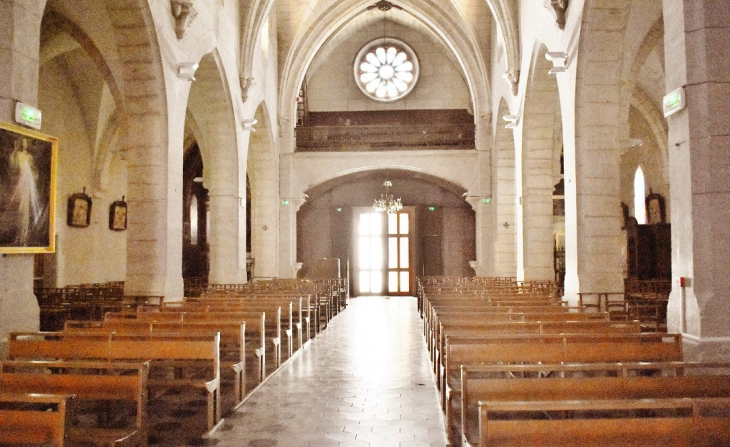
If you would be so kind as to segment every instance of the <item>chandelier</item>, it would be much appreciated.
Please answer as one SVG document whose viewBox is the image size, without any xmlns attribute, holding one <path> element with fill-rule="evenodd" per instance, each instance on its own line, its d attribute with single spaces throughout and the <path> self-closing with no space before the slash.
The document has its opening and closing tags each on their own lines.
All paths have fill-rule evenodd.
<svg viewBox="0 0 730 447">
<path fill-rule="evenodd" d="M 394 199 L 392 194 L 390 192 L 390 188 L 392 187 L 392 183 L 390 181 L 386 181 L 382 184 L 385 188 L 385 193 L 381 195 L 380 199 L 375 199 L 373 206 L 374 210 L 378 212 L 385 212 L 389 214 L 394 214 L 401 210 L 402 208 L 401 198 Z"/>
</svg>

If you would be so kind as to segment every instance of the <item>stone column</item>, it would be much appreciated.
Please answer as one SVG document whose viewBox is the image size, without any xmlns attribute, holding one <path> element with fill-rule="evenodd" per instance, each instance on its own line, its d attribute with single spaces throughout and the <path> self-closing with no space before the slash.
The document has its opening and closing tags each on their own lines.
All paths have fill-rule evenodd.
<svg viewBox="0 0 730 447">
<path fill-rule="evenodd" d="M 0 75 L 0 120 L 7 122 L 14 122 L 14 111 L 16 100 L 31 105 L 37 105 L 39 68 L 38 63 L 39 52 L 40 25 L 45 5 L 45 0 L 29 1 L 7 1 L 0 1 L 0 27 L 3 31 L 0 35 Z M 37 330 L 40 323 L 38 303 L 33 293 L 33 254 L 9 254 L 0 257 L 0 333 L 0 358 L 5 358 L 7 334 L 12 331 Z"/>
<path fill-rule="evenodd" d="M 725 0 L 664 0 L 666 87 L 668 92 L 683 86 L 686 97 L 686 108 L 668 118 L 669 141 L 670 197 L 671 202 L 673 287 L 668 308 L 668 330 L 682 332 L 689 343 L 684 350 L 687 358 L 727 360 L 730 355 L 730 294 L 730 276 L 726 273 L 730 262 L 730 228 L 728 224 L 730 205 L 730 135 L 730 110 L 727 99 L 730 95 L 730 11 Z M 679 285 L 679 277 L 688 278 L 683 289 Z"/>
<path fill-rule="evenodd" d="M 571 137 L 565 138 L 566 252 L 566 271 L 565 298 L 572 305 L 577 304 L 577 292 L 623 292 L 623 267 L 620 200 L 620 152 L 619 135 L 625 127 L 621 120 L 620 106 L 622 62 L 624 58 L 622 45 L 616 44 L 623 41 L 631 2 L 627 0 L 616 0 L 611 20 L 606 20 L 606 11 L 600 2 L 594 2 L 584 12 L 579 51 L 575 63 L 570 64 L 569 71 L 575 75 L 575 147 L 574 156 L 570 153 Z M 566 136 L 572 130 L 563 120 Z M 569 113 L 570 108 L 564 107 L 564 113 Z"/>
<path fill-rule="evenodd" d="M 280 277 L 287 278 L 294 278 L 303 265 L 297 261 L 297 213 L 301 206 L 307 201 L 304 196 L 295 198 L 288 198 L 282 197 L 281 201 L 280 224 L 280 243 L 279 247 L 280 259 L 279 266 Z"/>
<path fill-rule="evenodd" d="M 245 199 L 231 195 L 219 195 L 209 194 L 210 221 L 208 223 L 208 240 L 210 247 L 210 268 L 208 280 L 210 284 L 240 284 L 246 282 L 246 256 L 245 245 L 246 231 L 245 224 L 246 218 Z"/>
</svg>

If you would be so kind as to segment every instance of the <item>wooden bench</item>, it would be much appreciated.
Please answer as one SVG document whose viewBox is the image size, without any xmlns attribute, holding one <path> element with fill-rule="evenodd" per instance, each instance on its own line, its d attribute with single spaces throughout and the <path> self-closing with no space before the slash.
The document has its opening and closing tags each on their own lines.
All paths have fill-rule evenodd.
<svg viewBox="0 0 730 447">
<path fill-rule="evenodd" d="M 121 402 L 132 403 L 134 423 L 130 428 L 117 428 L 118 421 L 108 427 L 74 426 L 66 429 L 66 437 L 75 444 L 92 445 L 116 445 L 147 446 L 147 383 L 149 371 L 149 363 L 114 363 L 91 361 L 2 361 L 0 365 L 0 393 L 40 393 L 44 394 L 75 395 L 79 405 L 83 402 Z"/>
<path fill-rule="evenodd" d="M 73 395 L 14 393 L 0 392 L 0 444 L 5 445 L 52 445 L 56 447 L 63 447 L 67 428 L 70 424 L 70 416 L 74 399 Z"/>
<path fill-rule="evenodd" d="M 284 295 L 280 296 L 270 295 L 224 296 L 219 297 L 213 296 L 189 297 L 184 300 L 184 304 L 196 305 L 196 304 L 208 306 L 209 308 L 221 311 L 239 310 L 245 310 L 247 303 L 251 301 L 260 302 L 268 302 L 279 303 L 283 306 L 292 303 L 292 319 L 294 327 L 298 332 L 297 336 L 299 348 L 303 347 L 304 342 L 310 339 L 311 322 L 313 319 L 309 314 L 313 311 L 310 308 L 310 299 L 309 295 L 303 294 L 298 296 Z"/>
<path fill-rule="evenodd" d="M 280 322 L 278 326 L 270 325 L 273 335 L 281 340 L 282 331 L 287 338 L 287 353 L 288 357 L 292 356 L 295 343 L 294 340 L 294 328 L 301 330 L 301 321 L 295 321 L 294 312 L 294 302 L 290 300 L 281 301 L 277 300 L 272 301 L 266 300 L 252 299 L 254 300 L 239 300 L 238 304 L 224 303 L 226 304 L 216 303 L 190 302 L 185 301 L 181 302 L 165 303 L 158 309 L 153 309 L 153 311 L 166 312 L 190 312 L 192 313 L 203 312 L 223 313 L 228 312 L 263 312 L 269 315 L 278 315 Z M 282 361 L 280 352 L 277 366 Z M 301 339 L 301 331 L 296 335 Z M 146 308 L 140 311 L 145 312 Z"/>
<path fill-rule="evenodd" d="M 271 354 L 273 367 L 272 371 L 279 367 L 281 360 L 281 308 L 277 306 L 277 312 L 273 314 L 258 310 L 240 311 L 174 311 L 170 309 L 160 312 L 147 308 L 142 308 L 133 316 L 121 313 L 108 313 L 105 319 L 134 318 L 150 321 L 168 321 L 187 322 L 206 321 L 210 322 L 221 321 L 250 321 L 256 330 L 257 321 L 263 321 L 264 332 L 263 355 Z M 265 349 L 266 339 L 272 346 L 271 350 Z M 254 339 L 254 344 L 259 340 Z"/>
<path fill-rule="evenodd" d="M 306 294 L 296 296 L 286 295 L 258 295 L 213 297 L 207 296 L 186 298 L 183 302 L 187 305 L 203 305 L 213 309 L 221 311 L 226 310 L 245 310 L 246 305 L 250 302 L 263 303 L 278 303 L 284 307 L 288 307 L 290 302 L 292 306 L 291 314 L 293 325 L 297 331 L 298 347 L 301 348 L 304 342 L 310 340 L 310 324 L 311 320 L 310 297 Z"/>
<path fill-rule="evenodd" d="M 503 402 L 479 401 L 480 446 L 535 446 L 590 447 L 597 446 L 636 447 L 676 446 L 711 447 L 730 445 L 730 416 L 726 410 L 730 407 L 730 398 L 668 398 L 664 399 L 619 399 Z M 546 411 L 551 417 L 545 419 Z"/>
<path fill-rule="evenodd" d="M 263 346 L 248 345 L 246 341 L 247 326 L 245 322 L 239 321 L 190 322 L 150 321 L 136 319 L 101 320 L 97 321 L 66 321 L 64 331 L 68 332 L 83 333 L 108 333 L 113 332 L 124 335 L 169 334 L 183 334 L 197 336 L 211 336 L 220 331 L 221 341 L 220 357 L 221 367 L 232 371 L 234 375 L 234 391 L 236 404 L 242 401 L 247 391 L 247 367 L 248 363 L 257 365 L 257 378 L 258 382 L 262 381 L 264 372 L 263 357 Z M 263 340 L 260 328 L 258 334 L 254 333 L 254 338 Z M 263 329 L 263 324 L 258 326 Z"/>
<path fill-rule="evenodd" d="M 448 411 L 452 396 L 461 389 L 460 380 L 461 365 L 467 364 L 526 363 L 549 363 L 553 364 L 568 363 L 645 362 L 679 361 L 683 360 L 682 342 L 681 334 L 640 333 L 634 334 L 512 335 L 473 337 L 467 338 L 446 336 L 439 383 L 444 411 Z"/>
<path fill-rule="evenodd" d="M 450 439 L 454 439 L 455 415 L 461 415 L 460 431 L 462 440 L 472 445 L 478 445 L 478 401 L 520 401 L 628 399 L 723 397 L 730 398 L 730 363 L 671 362 L 639 363 L 512 365 L 461 365 L 461 397 L 459 409 L 452 409 L 451 417 L 447 422 L 450 433 Z"/>
<path fill-rule="evenodd" d="M 609 321 L 608 313 L 512 313 L 502 310 L 485 312 L 478 310 L 471 312 L 460 310 L 433 308 L 433 315 L 428 324 L 424 329 L 426 338 L 434 341 L 440 338 L 439 329 L 441 322 L 461 323 L 484 322 L 554 322 L 577 321 Z"/>
<path fill-rule="evenodd" d="M 433 341 L 433 348 L 431 354 L 431 358 L 435 366 L 443 363 L 440 356 L 444 349 L 446 334 L 465 338 L 495 335 L 559 334 L 620 334 L 641 333 L 641 326 L 639 321 L 616 322 L 610 321 L 550 321 L 528 322 L 454 322 L 444 321 L 440 323 L 438 334 L 438 340 Z"/>
<path fill-rule="evenodd" d="M 157 391 L 180 388 L 204 389 L 207 399 L 207 421 L 209 432 L 213 431 L 222 423 L 220 393 L 220 333 L 211 336 L 159 335 L 148 334 L 144 335 L 94 334 L 56 332 L 10 332 L 8 344 L 8 355 L 10 359 L 45 360 L 80 360 L 84 359 L 105 360 L 110 362 L 131 361 L 150 361 L 151 371 L 158 369 L 170 369 L 174 371 L 174 375 L 151 374 L 148 383 L 148 391 L 152 396 Z M 180 371 L 191 367 L 201 367 L 208 372 L 202 377 L 186 377 Z"/>
</svg>

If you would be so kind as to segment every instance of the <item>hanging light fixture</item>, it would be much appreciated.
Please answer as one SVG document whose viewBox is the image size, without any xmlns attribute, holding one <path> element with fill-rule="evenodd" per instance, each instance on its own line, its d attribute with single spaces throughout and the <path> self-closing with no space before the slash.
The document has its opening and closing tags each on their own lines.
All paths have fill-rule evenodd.
<svg viewBox="0 0 730 447">
<path fill-rule="evenodd" d="M 385 188 L 385 193 L 381 195 L 380 199 L 376 199 L 373 205 L 373 209 L 378 212 L 385 212 L 389 214 L 394 214 L 401 210 L 402 208 L 401 198 L 394 199 L 392 194 L 390 192 L 390 188 L 392 187 L 392 183 L 390 181 L 386 181 L 382 184 Z"/>
</svg>

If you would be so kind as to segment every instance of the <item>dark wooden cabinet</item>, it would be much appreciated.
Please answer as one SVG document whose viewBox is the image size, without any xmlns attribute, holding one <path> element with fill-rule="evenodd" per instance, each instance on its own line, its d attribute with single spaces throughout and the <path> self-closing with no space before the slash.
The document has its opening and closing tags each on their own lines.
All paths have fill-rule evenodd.
<svg viewBox="0 0 730 447">
<path fill-rule="evenodd" d="M 671 224 L 652 224 L 650 225 L 631 225 L 627 227 L 627 234 L 628 278 L 643 280 L 650 279 L 671 278 Z"/>
</svg>

